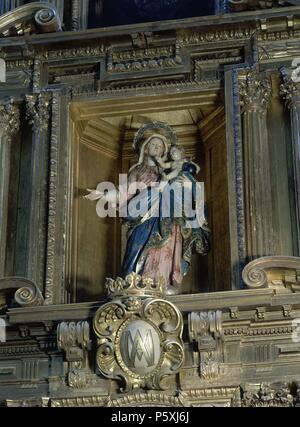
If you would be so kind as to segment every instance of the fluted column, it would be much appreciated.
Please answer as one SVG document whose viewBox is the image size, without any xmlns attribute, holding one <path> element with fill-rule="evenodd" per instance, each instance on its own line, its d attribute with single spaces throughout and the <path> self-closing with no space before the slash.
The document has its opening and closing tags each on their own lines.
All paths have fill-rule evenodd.
<svg viewBox="0 0 300 427">
<path fill-rule="evenodd" d="M 290 111 L 291 124 L 292 140 L 293 176 L 294 174 L 294 192 L 296 212 L 297 241 L 298 245 L 298 256 L 300 249 L 300 82 L 293 81 L 289 74 L 286 70 L 282 70 L 282 75 L 283 83 L 281 86 L 281 94 L 285 100 L 286 104 Z"/>
<path fill-rule="evenodd" d="M 11 147 L 11 142 L 13 134 L 17 132 L 19 128 L 19 109 L 14 103 L 13 99 L 8 99 L 0 103 L 0 160 L 1 164 L 0 171 L 0 277 L 6 276 L 5 275 L 6 245 L 7 245 L 7 229 L 8 207 L 9 184 L 10 180 L 10 169 Z"/>
<path fill-rule="evenodd" d="M 271 182 L 267 127 L 266 117 L 267 109 L 271 93 L 271 86 L 269 80 L 264 76 L 255 71 L 252 71 L 247 74 L 246 79 L 241 85 L 240 91 L 243 120 L 243 151 L 244 173 L 245 205 L 246 241 L 247 259 L 250 260 L 257 257 L 273 254 L 273 243 L 272 245 L 273 238 Z"/>
<path fill-rule="evenodd" d="M 31 162 L 31 186 L 32 190 L 31 197 L 31 203 L 29 225 L 28 253 L 26 275 L 39 286 L 43 285 L 45 274 L 46 229 L 47 207 L 48 152 L 49 148 L 48 142 L 49 138 L 48 130 L 49 126 L 49 110 L 50 94 L 46 92 L 40 92 L 42 93 L 26 96 L 27 118 L 33 129 Z"/>
</svg>

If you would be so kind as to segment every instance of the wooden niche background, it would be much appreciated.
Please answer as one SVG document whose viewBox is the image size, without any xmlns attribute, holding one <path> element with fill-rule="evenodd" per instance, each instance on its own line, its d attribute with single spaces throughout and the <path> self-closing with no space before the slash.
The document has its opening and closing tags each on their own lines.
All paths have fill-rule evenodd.
<svg viewBox="0 0 300 427">
<path fill-rule="evenodd" d="M 137 159 L 132 149 L 132 143 L 135 132 L 146 122 L 161 121 L 168 123 L 176 131 L 179 142 L 185 149 L 187 156 L 193 157 L 202 167 L 197 179 L 205 183 L 206 200 L 209 224 L 212 230 L 212 249 L 208 257 L 194 256 L 192 267 L 183 284 L 183 293 L 194 293 L 230 289 L 229 229 L 228 210 L 225 116 L 223 106 L 217 106 L 217 94 L 205 94 L 181 94 L 109 100 L 100 100 L 82 103 L 73 103 L 71 108 L 73 123 L 72 140 L 72 175 L 73 198 L 71 202 L 72 220 L 70 239 L 69 268 L 69 280 L 72 296 L 71 300 L 78 302 L 98 300 L 105 294 L 104 285 L 105 277 L 114 277 L 118 274 L 126 242 L 126 231 L 118 218 L 98 218 L 95 209 L 96 203 L 83 200 L 81 196 L 86 193 L 85 188 L 95 188 L 98 182 L 109 181 L 118 184 L 119 173 L 127 173 L 130 167 Z"/>
</svg>

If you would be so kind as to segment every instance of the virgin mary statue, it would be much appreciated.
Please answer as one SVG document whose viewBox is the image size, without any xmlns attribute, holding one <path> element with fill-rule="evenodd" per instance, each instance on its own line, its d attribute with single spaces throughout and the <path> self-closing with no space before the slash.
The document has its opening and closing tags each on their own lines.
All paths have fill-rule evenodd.
<svg viewBox="0 0 300 427">
<path fill-rule="evenodd" d="M 183 213 L 174 212 L 176 204 L 176 195 L 165 191 L 165 183 L 161 186 L 163 173 L 162 166 L 168 159 L 170 148 L 177 144 L 176 136 L 170 127 L 163 123 L 157 122 L 145 125 L 136 135 L 133 146 L 139 156 L 138 163 L 131 168 L 128 175 L 128 188 L 134 187 L 136 191 L 128 191 L 125 196 L 120 197 L 120 188 L 118 192 L 118 204 L 119 210 L 126 207 L 126 214 L 124 221 L 128 228 L 128 238 L 120 275 L 124 277 L 133 272 L 143 276 L 155 279 L 163 278 L 165 283 L 167 295 L 179 294 L 183 278 L 188 272 L 193 251 L 203 255 L 207 254 L 209 247 L 209 231 L 205 218 L 196 215 L 197 219 L 192 226 Z M 181 174 L 172 178 L 173 185 L 178 188 L 188 182 L 192 185 L 191 202 L 197 211 L 197 199 L 195 195 L 195 181 L 196 168 L 194 162 L 184 161 Z M 114 195 L 110 192 L 102 193 L 96 190 L 89 190 L 90 194 L 84 197 L 91 200 L 103 198 L 108 202 L 112 201 Z M 168 204 L 172 206 L 167 217 L 163 213 L 164 207 Z M 142 206 L 138 215 L 134 215 L 136 205 Z M 149 129 L 153 132 L 146 138 L 142 138 Z"/>
</svg>

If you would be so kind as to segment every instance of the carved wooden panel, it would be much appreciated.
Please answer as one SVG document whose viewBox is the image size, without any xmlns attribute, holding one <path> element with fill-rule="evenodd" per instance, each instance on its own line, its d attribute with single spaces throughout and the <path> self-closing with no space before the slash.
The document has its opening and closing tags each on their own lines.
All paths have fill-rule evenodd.
<svg viewBox="0 0 300 427">
<path fill-rule="evenodd" d="M 205 184 L 209 226 L 212 232 L 211 243 L 211 251 L 208 258 L 209 270 L 209 291 L 217 291 L 230 289 L 230 247 L 229 224 L 228 194 L 227 177 L 226 148 L 226 137 L 224 111 L 221 107 L 208 117 L 200 124 L 200 129 L 204 144 L 206 165 Z"/>
</svg>

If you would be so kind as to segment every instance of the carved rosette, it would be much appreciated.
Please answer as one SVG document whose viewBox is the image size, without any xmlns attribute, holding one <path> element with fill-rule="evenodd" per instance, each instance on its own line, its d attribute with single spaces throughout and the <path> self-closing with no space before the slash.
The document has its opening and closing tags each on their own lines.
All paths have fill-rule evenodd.
<svg viewBox="0 0 300 427">
<path fill-rule="evenodd" d="M 255 70 L 254 70 L 247 73 L 245 81 L 241 82 L 240 87 L 240 91 L 241 107 L 242 111 L 260 111 L 264 113 L 266 112 L 266 109 L 270 99 L 271 93 L 271 84 L 268 78 L 261 75 Z"/>
<path fill-rule="evenodd" d="M 167 377 L 178 372 L 184 360 L 184 351 L 182 337 L 183 322 L 181 314 L 177 308 L 171 303 L 162 299 L 158 299 L 140 296 L 128 296 L 110 302 L 99 308 L 94 317 L 94 330 L 97 336 L 98 347 L 96 357 L 97 366 L 104 376 L 111 379 L 121 379 L 124 383 L 124 391 L 140 388 L 157 389 L 167 389 Z"/>
<path fill-rule="evenodd" d="M 34 131 L 39 131 L 48 129 L 49 120 L 50 100 L 50 93 L 46 92 L 42 92 L 38 94 L 26 95 L 26 117 L 29 123 L 29 124 L 33 126 Z"/>
<path fill-rule="evenodd" d="M 0 133 L 5 136 L 10 137 L 18 131 L 20 124 L 20 115 L 18 106 L 14 102 L 13 98 L 9 98 L 0 103 Z"/>
</svg>

